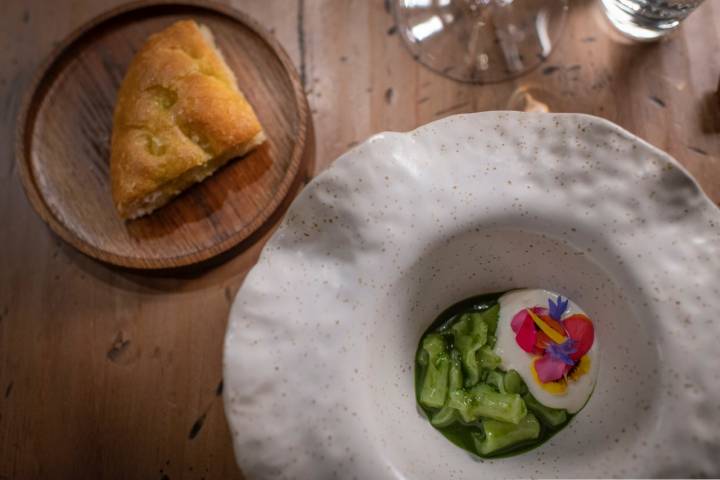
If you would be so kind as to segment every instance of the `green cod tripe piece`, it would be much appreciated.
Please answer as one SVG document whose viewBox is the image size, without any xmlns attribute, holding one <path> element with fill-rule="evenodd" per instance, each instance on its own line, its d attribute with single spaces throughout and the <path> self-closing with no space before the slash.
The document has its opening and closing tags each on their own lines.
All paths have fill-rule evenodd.
<svg viewBox="0 0 720 480">
<path fill-rule="evenodd" d="M 563 424 L 567 421 L 567 411 L 563 409 L 557 409 L 548 407 L 540 403 L 534 396 L 527 392 L 523 397 L 528 409 L 534 413 L 544 425 L 553 428 L 557 427 Z"/>
<path fill-rule="evenodd" d="M 528 392 L 527 387 L 525 383 L 522 378 L 517 371 L 511 369 L 505 374 L 504 381 L 504 389 L 509 393 L 516 393 L 522 395 Z"/>
<path fill-rule="evenodd" d="M 529 440 L 538 439 L 540 432 L 540 424 L 537 419 L 533 414 L 529 413 L 517 424 L 508 423 L 491 419 L 483 419 L 482 423 L 485 437 L 473 436 L 476 450 L 481 455 L 489 455 L 518 443 Z"/>
<path fill-rule="evenodd" d="M 444 405 L 447 397 L 448 389 L 448 376 L 450 368 L 450 358 L 446 350 L 445 342 L 441 335 L 437 334 L 432 334 L 425 337 L 423 341 L 422 348 L 427 354 L 427 364 L 421 389 L 419 401 L 426 407 L 435 408 L 439 408 Z"/>
<path fill-rule="evenodd" d="M 459 321 L 451 327 L 451 331 L 454 337 L 454 342 L 455 348 L 460 351 L 466 375 L 465 382 L 465 386 L 470 386 L 474 385 L 479 381 L 480 371 L 480 366 L 476 354 L 487 342 L 488 327 L 483 318 L 483 313 L 469 313 L 462 315 Z"/>
<path fill-rule="evenodd" d="M 432 416 L 431 421 L 432 425 L 440 428 L 449 426 L 458 420 L 458 412 L 449 405 L 449 397 L 453 395 L 453 392 L 460 391 L 463 386 L 462 368 L 459 351 L 453 350 L 451 354 L 451 360 L 449 376 L 449 395 L 444 406 Z"/>
<path fill-rule="evenodd" d="M 480 384 L 467 391 L 462 390 L 451 393 L 448 405 L 456 409 L 464 422 L 471 423 L 483 418 L 489 418 L 511 423 L 518 424 L 527 414 L 527 408 L 522 398 L 516 394 L 505 394 L 497 392 L 490 386 L 486 384 Z"/>
</svg>

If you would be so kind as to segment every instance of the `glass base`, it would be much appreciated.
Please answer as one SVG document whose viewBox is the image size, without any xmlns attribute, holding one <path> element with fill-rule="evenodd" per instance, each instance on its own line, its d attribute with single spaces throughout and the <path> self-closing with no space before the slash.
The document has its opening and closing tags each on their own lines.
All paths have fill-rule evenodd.
<svg viewBox="0 0 720 480">
<path fill-rule="evenodd" d="M 616 0 L 602 0 L 606 15 L 612 25 L 622 33 L 632 39 L 640 41 L 654 41 L 668 34 L 677 28 L 680 24 L 680 20 L 674 20 L 656 21 L 644 23 L 640 17 L 632 15 L 620 7 Z"/>
<path fill-rule="evenodd" d="M 499 82 L 522 74 L 536 67 L 548 57 L 560 35 L 564 24 L 568 6 L 567 0 L 394 0 L 394 13 L 397 28 L 405 44 L 415 59 L 431 69 L 447 77 L 464 82 L 479 83 Z"/>
</svg>

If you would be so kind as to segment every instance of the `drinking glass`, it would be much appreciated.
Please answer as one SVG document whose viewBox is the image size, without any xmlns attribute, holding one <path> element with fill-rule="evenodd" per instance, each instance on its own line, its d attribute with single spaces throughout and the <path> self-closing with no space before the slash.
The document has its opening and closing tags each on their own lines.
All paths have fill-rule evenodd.
<svg viewBox="0 0 720 480">
<path fill-rule="evenodd" d="M 559 38 L 564 22 L 568 6 L 568 0 L 392 0 L 395 19 L 398 31 L 414 58 L 431 69 L 445 76 L 465 82 L 480 83 L 498 82 L 521 74 L 537 66 L 547 58 Z"/>
<path fill-rule="evenodd" d="M 608 18 L 616 28 L 631 38 L 639 40 L 654 40 L 676 29 L 687 16 L 703 2 L 703 0 L 602 0 Z"/>
</svg>

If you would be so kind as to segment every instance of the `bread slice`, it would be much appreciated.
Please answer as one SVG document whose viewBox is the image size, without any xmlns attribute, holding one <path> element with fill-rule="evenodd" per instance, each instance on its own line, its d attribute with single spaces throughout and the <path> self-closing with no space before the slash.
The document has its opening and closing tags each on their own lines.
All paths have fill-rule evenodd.
<svg viewBox="0 0 720 480">
<path fill-rule="evenodd" d="M 209 29 L 191 20 L 180 21 L 150 37 L 131 63 L 118 93 L 113 122 L 110 167 L 113 201 L 121 218 L 130 219 L 145 215 L 160 207 L 189 186 L 206 178 L 231 159 L 245 154 L 265 140 L 264 133 L 252 108 L 238 88 L 236 79 L 216 45 Z"/>
</svg>

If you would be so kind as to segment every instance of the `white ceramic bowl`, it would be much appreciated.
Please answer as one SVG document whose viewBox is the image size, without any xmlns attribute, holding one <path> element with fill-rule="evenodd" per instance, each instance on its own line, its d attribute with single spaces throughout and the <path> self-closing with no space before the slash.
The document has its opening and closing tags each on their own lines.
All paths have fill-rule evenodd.
<svg viewBox="0 0 720 480">
<path fill-rule="evenodd" d="M 686 172 L 670 157 L 609 122 L 590 116 L 487 112 L 446 118 L 408 133 L 380 133 L 341 157 L 301 193 L 246 280 L 233 305 L 225 345 L 225 403 L 238 461 L 248 479 L 464 479 L 540 476 L 665 476 L 720 475 L 720 370 L 718 361 L 720 296 L 720 213 Z M 417 410 L 413 387 L 414 354 L 420 335 L 442 309 L 468 296 L 519 287 L 543 287 L 571 297 L 594 318 L 603 352 L 598 383 L 590 402 L 568 427 L 539 449 L 511 458 L 482 462 L 448 442 Z"/>
</svg>

